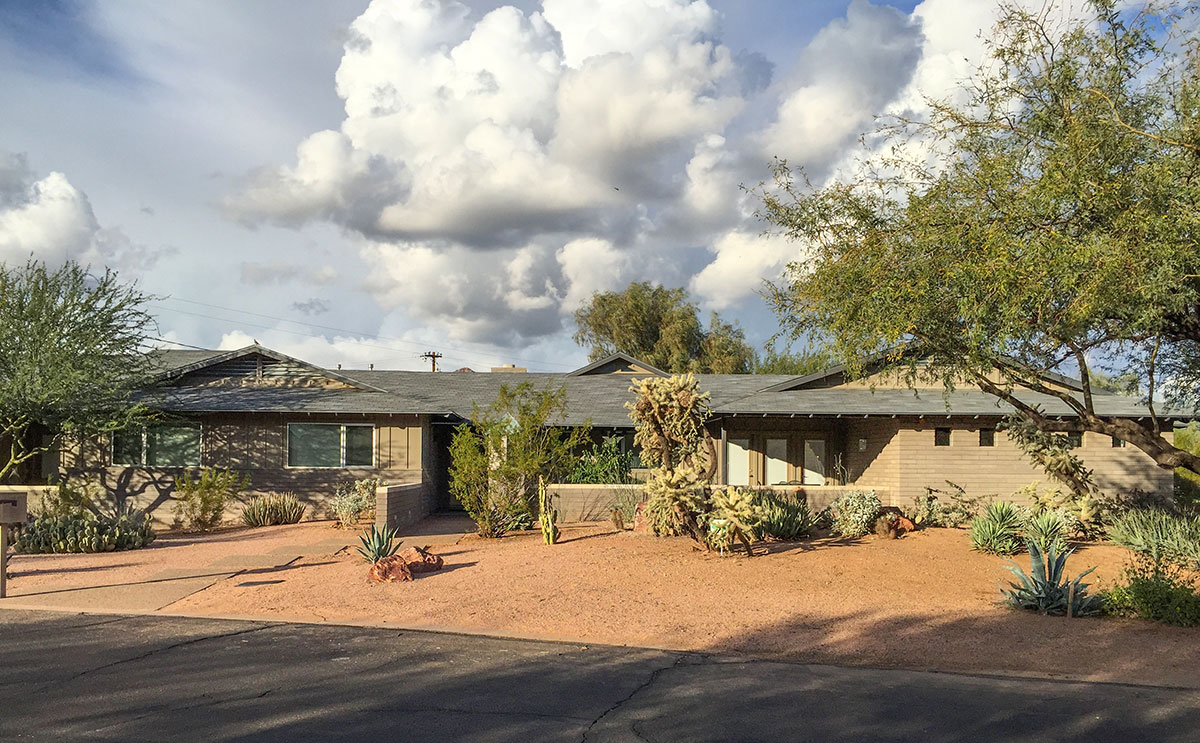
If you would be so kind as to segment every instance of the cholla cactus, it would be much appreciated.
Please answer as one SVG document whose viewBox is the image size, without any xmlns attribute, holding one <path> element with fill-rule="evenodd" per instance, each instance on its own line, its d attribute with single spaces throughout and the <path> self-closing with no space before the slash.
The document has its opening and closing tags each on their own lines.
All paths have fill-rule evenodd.
<svg viewBox="0 0 1200 743">
<path fill-rule="evenodd" d="M 704 482 L 710 481 L 716 472 L 716 449 L 711 435 L 704 426 L 711 415 L 708 393 L 700 392 L 697 380 L 691 373 L 664 378 L 652 377 L 636 380 L 629 389 L 638 396 L 633 403 L 626 403 L 630 417 L 636 425 L 635 441 L 642 449 L 642 458 L 647 463 L 671 471 L 686 465 L 696 469 Z"/>
<path fill-rule="evenodd" d="M 753 554 L 750 542 L 750 535 L 756 531 L 762 519 L 761 509 L 751 491 L 733 487 L 714 491 L 711 498 L 711 510 L 708 525 L 708 537 L 710 544 L 723 553 L 731 549 L 735 538 L 742 543 L 748 557 Z"/>
<path fill-rule="evenodd" d="M 539 514 L 539 522 L 544 540 L 547 545 L 553 545 L 559 540 L 561 533 L 557 525 L 558 512 L 553 506 L 551 494 L 546 489 L 544 478 L 539 475 L 538 488 Z"/>
</svg>

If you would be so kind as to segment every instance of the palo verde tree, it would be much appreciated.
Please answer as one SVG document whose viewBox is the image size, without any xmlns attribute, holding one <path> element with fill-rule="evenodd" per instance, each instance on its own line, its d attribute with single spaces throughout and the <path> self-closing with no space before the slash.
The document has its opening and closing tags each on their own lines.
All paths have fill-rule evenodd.
<svg viewBox="0 0 1200 743">
<path fill-rule="evenodd" d="M 587 304 L 575 311 L 574 317 L 577 327 L 574 337 L 578 344 L 589 349 L 589 358 L 594 361 L 616 352 L 623 352 L 670 373 L 749 373 L 753 367 L 755 355 L 738 326 L 724 321 L 713 312 L 707 330 L 701 325 L 696 304 L 690 301 L 683 288 L 670 289 L 647 282 L 633 282 L 622 292 L 595 292 Z"/>
<path fill-rule="evenodd" d="M 1196 406 L 1200 377 L 1200 64 L 1193 2 L 1130 8 L 1113 0 L 1092 0 L 1086 18 L 1072 19 L 1053 2 L 1033 13 L 1008 4 L 988 41 L 991 58 L 952 101 L 929 101 L 928 117 L 887 121 L 878 134 L 884 146 L 867 155 L 857 176 L 816 189 L 778 162 L 774 188 L 762 188 L 765 218 L 806 250 L 771 294 L 774 307 L 790 331 L 823 339 L 854 374 L 879 358 L 894 373 L 932 377 L 948 388 L 970 383 L 1006 402 L 1044 433 L 1090 431 L 1125 439 L 1165 468 L 1200 470 L 1200 457 L 1167 441 L 1157 411 L 1164 395 L 1176 406 Z M 1092 366 L 1098 363 L 1118 378 L 1133 373 L 1141 380 L 1149 415 L 1142 420 L 1106 416 L 1094 405 Z M 1055 398 L 1074 414 L 1060 419 L 1019 395 L 1024 390 Z M 1045 372 L 1079 370 L 1079 389 L 1047 383 Z M 895 352 L 895 348 L 920 348 L 920 355 Z"/>
<path fill-rule="evenodd" d="M 0 264 L 0 445 L 0 482 L 13 475 L 20 465 L 63 443 L 101 435 L 141 422 L 147 415 L 146 408 L 132 402 L 131 394 L 145 383 L 149 361 L 144 344 L 155 323 L 143 308 L 149 297 L 130 284 L 121 283 L 112 270 L 96 276 L 72 261 L 52 271 L 44 263 L 31 260 L 21 267 Z"/>
</svg>

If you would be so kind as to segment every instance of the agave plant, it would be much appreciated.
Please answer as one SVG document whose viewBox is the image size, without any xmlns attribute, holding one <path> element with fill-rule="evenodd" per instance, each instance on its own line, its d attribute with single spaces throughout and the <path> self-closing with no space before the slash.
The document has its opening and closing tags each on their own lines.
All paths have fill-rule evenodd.
<svg viewBox="0 0 1200 743">
<path fill-rule="evenodd" d="M 761 519 L 756 531 L 758 538 L 772 538 L 787 541 L 800 539 L 808 535 L 817 520 L 805 500 L 800 497 L 790 498 L 780 496 L 773 493 L 765 492 L 756 494 L 756 500 L 759 506 Z"/>
<path fill-rule="evenodd" d="M 988 505 L 984 513 L 971 521 L 970 532 L 973 549 L 992 554 L 1008 555 L 1019 551 L 1021 547 L 1020 535 L 1022 524 L 1020 513 L 1013 504 L 1003 501 L 997 501 Z"/>
<path fill-rule="evenodd" d="M 1008 602 L 1015 607 L 1038 612 L 1043 615 L 1055 615 L 1086 616 L 1098 614 L 1102 611 L 1103 601 L 1101 596 L 1088 594 L 1088 585 L 1081 580 L 1095 569 L 1090 568 L 1069 581 L 1064 579 L 1064 568 L 1067 560 L 1074 550 L 1070 548 L 1060 554 L 1052 546 L 1045 554 L 1032 540 L 1027 545 L 1031 561 L 1028 575 L 1015 562 L 1005 567 L 1017 578 L 1017 582 L 1010 582 L 1010 590 L 1001 589 Z"/>
<path fill-rule="evenodd" d="M 1060 553 L 1066 546 L 1067 523 L 1062 513 L 1056 510 L 1047 510 L 1029 517 L 1025 525 L 1025 531 L 1027 539 L 1036 545 L 1044 553 L 1053 550 Z"/>
<path fill-rule="evenodd" d="M 368 562 L 373 564 L 387 557 L 394 555 L 400 546 L 400 542 L 396 540 L 396 531 L 387 527 L 381 529 L 376 525 L 372 524 L 370 528 L 364 531 L 360 538 L 362 546 L 358 548 L 358 552 Z"/>
</svg>

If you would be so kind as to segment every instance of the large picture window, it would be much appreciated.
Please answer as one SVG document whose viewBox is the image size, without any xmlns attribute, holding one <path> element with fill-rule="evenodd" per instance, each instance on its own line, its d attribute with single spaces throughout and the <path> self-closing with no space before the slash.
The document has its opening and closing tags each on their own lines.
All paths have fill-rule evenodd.
<svg viewBox="0 0 1200 743">
<path fill-rule="evenodd" d="M 201 447 L 202 429 L 198 422 L 170 422 L 157 424 L 144 428 L 137 428 L 116 432 L 112 435 L 112 464 L 123 466 L 174 467 L 197 467 L 202 465 Z"/>
<path fill-rule="evenodd" d="M 374 425 L 307 423 L 290 423 L 287 427 L 287 463 L 289 467 L 326 468 L 349 467 L 374 467 Z"/>
</svg>

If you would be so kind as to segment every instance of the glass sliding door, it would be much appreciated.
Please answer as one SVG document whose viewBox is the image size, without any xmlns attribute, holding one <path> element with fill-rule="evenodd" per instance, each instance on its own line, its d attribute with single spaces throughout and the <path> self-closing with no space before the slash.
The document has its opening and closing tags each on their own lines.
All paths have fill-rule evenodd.
<svg viewBox="0 0 1200 743">
<path fill-rule="evenodd" d="M 825 462 L 826 456 L 825 441 L 820 439 L 806 439 L 804 443 L 803 478 L 803 484 L 817 486 L 825 484 Z"/>
<path fill-rule="evenodd" d="M 787 460 L 788 442 L 786 438 L 767 438 L 765 442 L 765 468 L 763 484 L 768 485 L 782 484 L 788 481 L 788 464 Z"/>
<path fill-rule="evenodd" d="M 727 440 L 725 455 L 726 459 L 727 485 L 748 486 L 750 475 L 750 440 L 745 438 L 736 439 L 732 438 Z"/>
</svg>

